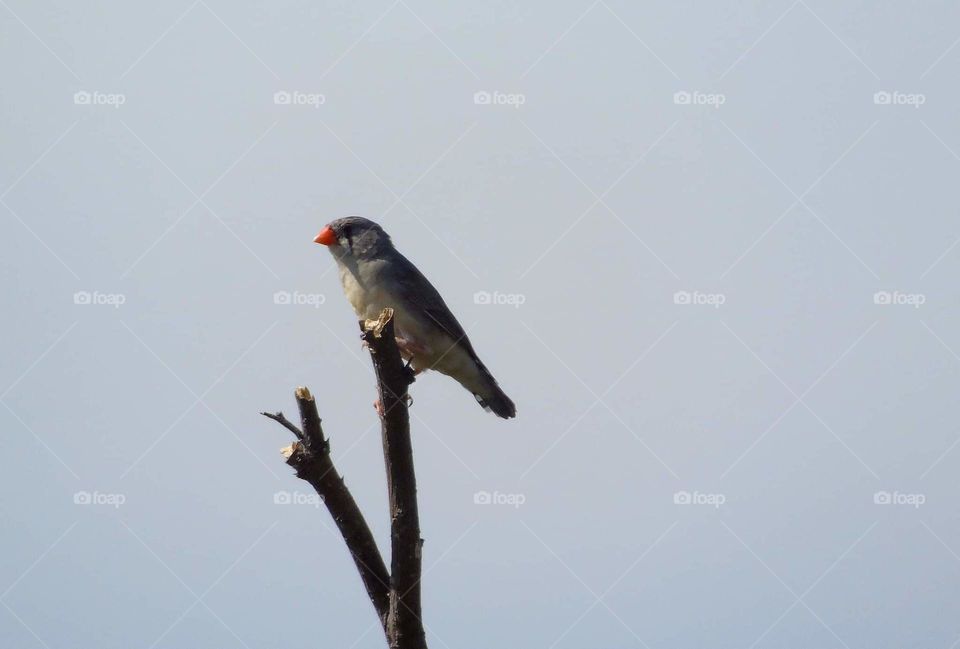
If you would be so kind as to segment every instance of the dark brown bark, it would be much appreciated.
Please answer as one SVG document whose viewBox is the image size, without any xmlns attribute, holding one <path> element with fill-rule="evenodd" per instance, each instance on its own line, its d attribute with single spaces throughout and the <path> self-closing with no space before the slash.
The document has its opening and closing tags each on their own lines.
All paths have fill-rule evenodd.
<svg viewBox="0 0 960 649">
<path fill-rule="evenodd" d="M 315 401 L 307 388 L 297 388 L 295 394 L 301 417 L 301 430 L 290 422 L 279 412 L 275 414 L 267 413 L 262 414 L 280 423 L 293 432 L 298 439 L 293 445 L 284 450 L 288 464 L 296 470 L 296 476 L 311 484 L 323 501 L 341 533 L 353 558 L 369 597 L 386 633 L 390 602 L 390 577 L 370 529 L 352 495 L 334 466 L 329 451 L 329 443 L 324 437 Z"/>
<path fill-rule="evenodd" d="M 383 445 L 391 515 L 391 568 L 388 572 L 368 525 L 330 457 L 329 444 L 323 433 L 315 401 L 307 388 L 298 388 L 295 394 L 302 420 L 300 429 L 280 414 L 261 413 L 289 429 L 298 439 L 283 452 L 299 477 L 310 483 L 321 497 L 343 536 L 379 618 L 391 649 L 427 649 L 422 619 L 420 582 L 422 566 L 422 541 L 420 534 L 412 445 L 410 435 L 407 388 L 413 381 L 413 372 L 404 365 L 395 339 L 393 309 L 385 309 L 378 320 L 361 322 L 360 327 L 370 352 L 377 380 Z"/>
<path fill-rule="evenodd" d="M 388 641 L 391 649 L 425 649 L 426 643 L 422 620 L 420 579 L 422 566 L 422 541 L 420 533 L 415 474 L 407 405 L 409 384 L 413 381 L 413 372 L 404 365 L 395 339 L 392 309 L 383 313 L 378 321 L 361 322 L 361 329 L 372 358 L 378 384 L 381 419 L 382 437 L 391 514 L 391 581 Z"/>
</svg>

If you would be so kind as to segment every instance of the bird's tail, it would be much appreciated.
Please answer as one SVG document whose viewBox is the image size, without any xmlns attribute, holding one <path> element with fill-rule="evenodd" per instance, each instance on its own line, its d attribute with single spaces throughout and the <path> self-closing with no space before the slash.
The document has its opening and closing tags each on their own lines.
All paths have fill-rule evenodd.
<svg viewBox="0 0 960 649">
<path fill-rule="evenodd" d="M 498 416 L 505 419 L 516 417 L 516 408 L 514 403 L 503 391 L 489 372 L 486 373 L 489 380 L 487 388 L 482 393 L 474 393 L 474 396 L 480 405 L 487 411 L 491 411 Z"/>
</svg>

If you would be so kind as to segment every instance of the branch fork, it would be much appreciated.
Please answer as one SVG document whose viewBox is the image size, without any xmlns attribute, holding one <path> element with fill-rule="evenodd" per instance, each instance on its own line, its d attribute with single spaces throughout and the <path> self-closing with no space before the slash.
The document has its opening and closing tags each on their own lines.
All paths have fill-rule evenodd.
<svg viewBox="0 0 960 649">
<path fill-rule="evenodd" d="M 297 477 L 311 484 L 323 501 L 338 527 L 351 554 L 367 593 L 375 609 L 391 649 L 427 649 L 421 611 L 422 540 L 420 533 L 413 454 L 410 434 L 407 389 L 414 379 L 413 371 L 403 363 L 395 336 L 393 309 L 386 308 L 378 318 L 359 322 L 362 338 L 369 350 L 376 375 L 380 409 L 381 429 L 391 514 L 391 562 L 389 572 L 363 515 L 332 461 L 329 441 L 324 434 L 314 397 L 306 387 L 298 387 L 294 393 L 301 419 L 299 428 L 280 413 L 260 413 L 286 427 L 297 440 L 282 450 L 286 463 L 295 469 Z"/>
</svg>

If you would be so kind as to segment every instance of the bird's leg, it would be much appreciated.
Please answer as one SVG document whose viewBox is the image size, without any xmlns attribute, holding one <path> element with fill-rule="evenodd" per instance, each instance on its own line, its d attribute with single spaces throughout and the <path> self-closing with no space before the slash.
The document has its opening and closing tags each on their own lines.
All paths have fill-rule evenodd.
<svg viewBox="0 0 960 649">
<path fill-rule="evenodd" d="M 412 340 L 405 337 L 401 334 L 397 332 L 395 339 L 399 350 L 402 356 L 411 359 L 413 356 L 415 344 Z"/>
<path fill-rule="evenodd" d="M 414 358 L 411 356 L 408 360 L 404 366 L 404 368 L 410 372 L 412 376 L 416 376 L 420 374 L 423 370 L 422 368 L 416 368 L 412 367 L 412 365 Z"/>
<path fill-rule="evenodd" d="M 404 368 L 410 373 L 410 378 L 412 383 L 412 379 L 424 370 L 421 368 L 416 368 L 412 366 L 415 356 L 424 354 L 428 350 L 415 341 L 398 334 L 396 337 L 397 344 L 402 356 L 408 358 Z"/>
</svg>

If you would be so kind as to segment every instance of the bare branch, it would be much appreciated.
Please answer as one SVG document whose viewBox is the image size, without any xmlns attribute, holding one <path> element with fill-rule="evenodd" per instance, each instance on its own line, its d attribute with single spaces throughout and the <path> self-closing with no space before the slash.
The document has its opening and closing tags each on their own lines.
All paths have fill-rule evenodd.
<svg viewBox="0 0 960 649">
<path fill-rule="evenodd" d="M 286 419 L 282 412 L 275 413 L 261 412 L 260 414 L 276 421 L 292 432 L 296 436 L 298 440 L 303 440 L 303 433 L 293 423 Z"/>
<path fill-rule="evenodd" d="M 383 310 L 378 320 L 361 322 L 360 326 L 371 355 L 378 383 L 382 436 L 391 512 L 391 580 L 388 640 L 391 649 L 426 649 L 424 628 L 422 622 L 420 579 L 422 567 L 422 541 L 420 534 L 415 475 L 407 405 L 407 390 L 413 379 L 413 372 L 404 365 L 395 339 L 393 309 Z"/>
<path fill-rule="evenodd" d="M 281 414 L 261 413 L 292 431 L 299 440 L 283 451 L 288 465 L 294 468 L 298 477 L 310 483 L 324 502 L 342 535 L 353 558 L 369 597 L 386 633 L 390 598 L 390 577 L 370 529 L 352 495 L 334 466 L 329 451 L 329 442 L 324 438 L 315 400 L 306 387 L 297 388 L 295 395 L 301 415 L 302 430 L 297 428 Z"/>
<path fill-rule="evenodd" d="M 260 413 L 290 430 L 298 440 L 283 450 L 287 464 L 295 468 L 298 477 L 310 483 L 321 497 L 343 536 L 379 618 L 391 649 L 427 649 L 421 609 L 422 540 L 420 533 L 413 454 L 410 433 L 407 390 L 415 375 L 403 362 L 396 342 L 392 308 L 383 310 L 378 319 L 359 323 L 370 352 L 377 380 L 383 446 L 391 515 L 391 568 L 388 572 L 370 529 L 351 494 L 332 462 L 328 440 L 324 436 L 315 400 L 306 387 L 299 387 L 295 393 L 301 419 L 299 428 L 280 413 Z"/>
</svg>

